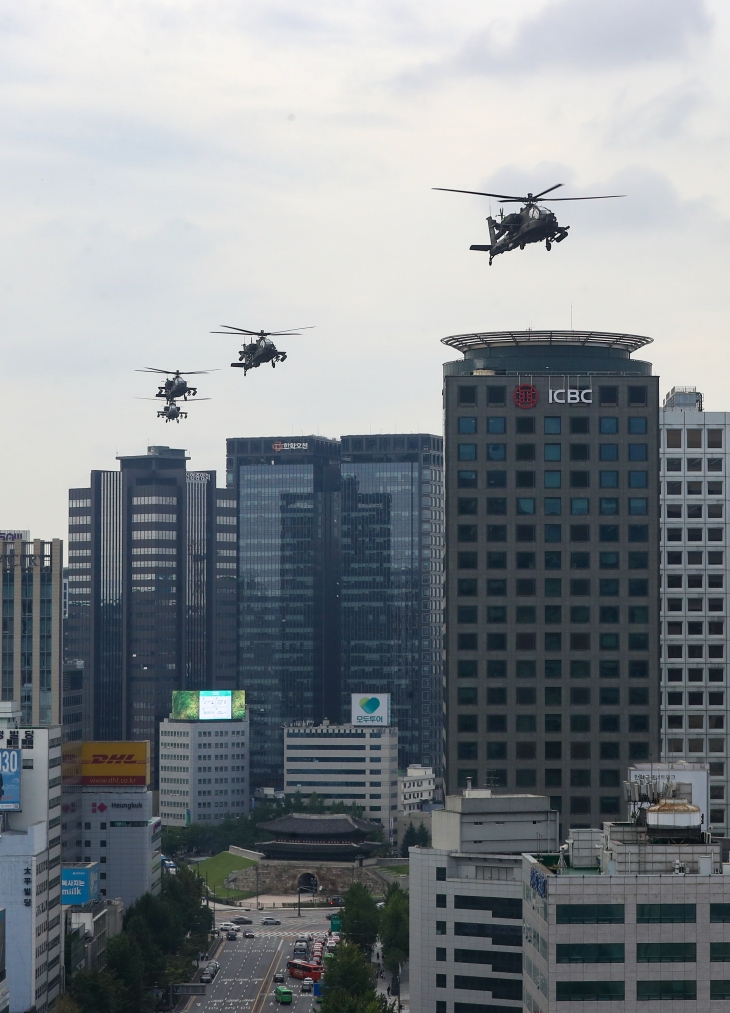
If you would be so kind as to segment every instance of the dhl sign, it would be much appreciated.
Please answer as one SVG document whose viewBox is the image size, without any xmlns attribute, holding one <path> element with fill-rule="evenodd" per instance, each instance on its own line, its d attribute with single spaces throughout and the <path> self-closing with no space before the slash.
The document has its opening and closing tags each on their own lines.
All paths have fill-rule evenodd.
<svg viewBox="0 0 730 1013">
<path fill-rule="evenodd" d="M 81 742 L 81 784 L 98 786 L 109 785 L 147 785 L 150 781 L 150 745 L 148 741 L 132 742 L 96 742 Z"/>
</svg>

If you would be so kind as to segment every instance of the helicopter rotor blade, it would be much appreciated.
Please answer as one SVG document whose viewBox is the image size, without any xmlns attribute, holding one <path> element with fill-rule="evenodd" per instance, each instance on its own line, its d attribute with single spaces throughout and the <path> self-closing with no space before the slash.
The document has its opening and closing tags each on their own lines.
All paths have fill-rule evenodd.
<svg viewBox="0 0 730 1013">
<path fill-rule="evenodd" d="M 453 192 L 484 196 L 493 197 L 509 201 L 526 202 L 528 198 L 509 196 L 511 195 L 503 195 L 492 193 L 446 188 L 433 188 L 431 189 L 446 192 Z"/>
<path fill-rule="evenodd" d="M 234 327 L 231 325 L 220 325 L 229 330 L 209 332 L 215 334 L 227 334 L 231 335 L 240 334 L 249 335 L 254 337 L 285 336 L 292 336 L 296 335 L 301 331 L 309 329 L 314 329 L 314 325 L 303 327 L 299 327 L 275 332 L 259 331 L 255 331 Z"/>
<path fill-rule="evenodd" d="M 582 197 L 564 198 L 547 198 L 546 202 L 563 201 L 589 200 L 596 199 L 609 199 L 625 197 L 628 195 L 603 195 Z"/>
<path fill-rule="evenodd" d="M 557 184 L 539 193 L 532 196 L 532 200 L 537 200 L 545 194 L 553 191 L 553 190 L 563 186 L 563 184 Z"/>
<path fill-rule="evenodd" d="M 172 376 L 200 375 L 215 371 L 220 371 L 217 367 L 211 370 L 186 371 L 158 369 L 151 367 L 147 367 L 143 369 L 137 369 L 134 371 L 147 372 L 152 372 Z"/>
<path fill-rule="evenodd" d="M 233 325 L 219 325 L 222 327 L 227 328 L 227 330 L 209 332 L 216 334 L 243 334 L 253 336 L 260 336 L 261 332 L 253 331 L 232 326 Z M 265 335 L 268 332 L 264 332 Z"/>
</svg>

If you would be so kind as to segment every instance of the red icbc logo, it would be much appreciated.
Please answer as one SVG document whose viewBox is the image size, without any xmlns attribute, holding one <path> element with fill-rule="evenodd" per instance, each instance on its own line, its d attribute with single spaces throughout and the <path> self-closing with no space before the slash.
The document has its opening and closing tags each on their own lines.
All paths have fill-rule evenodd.
<svg viewBox="0 0 730 1013">
<path fill-rule="evenodd" d="M 521 384 L 514 389 L 513 399 L 516 406 L 521 409 L 528 409 L 533 408 L 537 405 L 539 398 L 538 390 L 532 385 L 528 384 Z"/>
</svg>

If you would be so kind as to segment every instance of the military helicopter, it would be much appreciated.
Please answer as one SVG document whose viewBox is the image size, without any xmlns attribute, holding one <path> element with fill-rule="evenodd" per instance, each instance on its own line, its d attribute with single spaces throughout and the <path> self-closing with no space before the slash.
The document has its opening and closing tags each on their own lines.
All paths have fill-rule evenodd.
<svg viewBox="0 0 730 1013">
<path fill-rule="evenodd" d="M 136 371 L 159 373 L 167 376 L 166 381 L 158 387 L 158 392 L 154 398 L 143 398 L 147 400 L 155 400 L 163 397 L 166 401 L 165 407 L 156 413 L 158 418 L 164 418 L 166 422 L 174 421 L 179 422 L 181 418 L 187 418 L 188 413 L 181 410 L 177 402 L 180 398 L 185 402 L 192 400 L 206 400 L 210 398 L 196 398 L 197 388 L 189 387 L 183 376 L 190 375 L 197 375 L 209 372 L 210 371 L 189 371 L 183 374 L 180 370 L 175 371 L 163 370 L 150 367 Z"/>
<path fill-rule="evenodd" d="M 156 373 L 166 375 L 167 379 L 158 389 L 156 397 L 170 400 L 194 398 L 197 393 L 197 388 L 189 387 L 184 377 L 188 375 L 198 375 L 207 373 L 210 371 L 189 371 L 185 372 L 166 370 L 151 367 L 147 367 L 136 371 Z"/>
<path fill-rule="evenodd" d="M 518 211 L 505 216 L 501 208 L 498 221 L 490 215 L 487 220 L 489 226 L 491 245 L 471 245 L 470 250 L 490 252 L 489 266 L 498 254 L 517 249 L 524 249 L 527 244 L 545 241 L 547 251 L 551 250 L 553 242 L 560 243 L 567 237 L 570 226 L 562 226 L 558 223 L 556 215 L 549 209 L 538 205 L 538 201 L 548 194 L 564 184 L 557 184 L 537 194 L 528 193 L 526 197 L 519 197 L 489 193 L 441 188 L 432 188 L 440 191 L 472 194 L 497 198 L 502 203 L 516 203 L 524 205 Z M 600 195 L 598 196 L 566 198 L 559 197 L 547 198 L 548 202 L 618 198 L 627 195 Z"/>
<path fill-rule="evenodd" d="M 298 336 L 302 330 L 313 329 L 312 327 L 304 327 L 276 332 L 267 332 L 263 330 L 256 332 L 227 325 L 221 325 L 226 330 L 210 332 L 215 334 L 238 335 L 250 336 L 255 339 L 243 345 L 239 351 L 239 361 L 231 363 L 231 368 L 244 368 L 244 377 L 250 368 L 257 368 L 264 363 L 271 362 L 272 368 L 275 368 L 276 362 L 286 361 L 287 353 L 279 350 L 270 338 L 278 336 Z"/>
</svg>

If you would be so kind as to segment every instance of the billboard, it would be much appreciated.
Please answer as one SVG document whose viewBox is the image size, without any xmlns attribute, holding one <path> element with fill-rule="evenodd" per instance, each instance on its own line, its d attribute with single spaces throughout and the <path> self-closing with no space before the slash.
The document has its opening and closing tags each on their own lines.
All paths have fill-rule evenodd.
<svg viewBox="0 0 730 1013">
<path fill-rule="evenodd" d="M 21 749 L 11 749 L 1 748 L 0 753 L 0 811 L 20 811 L 21 789 L 20 781 L 21 775 Z"/>
<path fill-rule="evenodd" d="M 171 720 L 199 721 L 214 720 L 243 720 L 246 716 L 246 690 L 189 690 L 187 691 L 173 691 L 171 716 Z"/>
<path fill-rule="evenodd" d="M 148 741 L 135 741 L 101 742 L 82 742 L 81 747 L 81 784 L 97 786 L 110 785 L 147 785 L 150 781 L 150 746 Z"/>
<path fill-rule="evenodd" d="M 356 725 L 376 725 L 385 726 L 390 725 L 391 720 L 390 705 L 390 694 L 351 694 L 351 724 Z"/>
<path fill-rule="evenodd" d="M 98 880 L 98 862 L 84 865 L 72 865 L 61 867 L 61 901 L 63 905 L 74 904 L 84 904 L 97 899 L 99 895 Z"/>
</svg>

